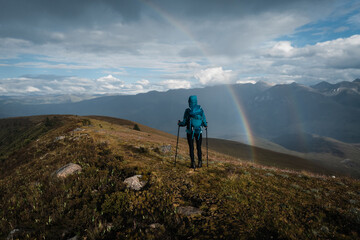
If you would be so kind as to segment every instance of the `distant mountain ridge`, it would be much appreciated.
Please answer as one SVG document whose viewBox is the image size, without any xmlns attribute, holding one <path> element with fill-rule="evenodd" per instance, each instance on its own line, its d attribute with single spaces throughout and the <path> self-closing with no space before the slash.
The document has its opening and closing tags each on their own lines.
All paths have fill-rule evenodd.
<svg viewBox="0 0 360 240">
<path fill-rule="evenodd" d="M 135 95 L 125 95 L 101 97 L 73 103 L 51 104 L 34 104 L 6 103 L 0 100 L 0 117 L 25 116 L 30 115 L 53 114 L 102 115 L 129 119 L 176 135 L 177 127 L 177 120 L 182 118 L 184 111 L 187 107 L 187 98 L 191 95 L 198 95 L 199 103 L 205 111 L 209 126 L 209 133 L 212 137 L 232 139 L 251 130 L 252 135 L 270 140 L 280 136 L 293 133 L 302 134 L 313 134 L 333 138 L 343 142 L 360 143 L 360 126 L 359 122 L 360 116 L 360 79 L 350 82 L 342 82 L 334 84 L 323 82 L 309 87 L 295 83 L 287 84 L 280 84 L 272 86 L 264 82 L 259 82 L 255 84 L 243 84 L 221 85 L 195 89 L 186 89 L 170 90 L 166 92 L 158 92 L 154 91 Z M 244 116 L 249 124 L 249 129 L 245 129 Z M 242 109 L 239 113 L 239 105 Z"/>
</svg>

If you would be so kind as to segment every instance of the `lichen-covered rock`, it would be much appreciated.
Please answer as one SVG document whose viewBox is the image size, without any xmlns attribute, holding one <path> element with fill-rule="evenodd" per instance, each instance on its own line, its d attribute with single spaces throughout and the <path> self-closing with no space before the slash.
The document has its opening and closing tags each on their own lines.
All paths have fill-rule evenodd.
<svg viewBox="0 0 360 240">
<path fill-rule="evenodd" d="M 70 163 L 64 166 L 59 169 L 54 173 L 55 177 L 60 178 L 65 178 L 74 173 L 81 171 L 82 169 L 80 165 L 72 163 Z"/>
<path fill-rule="evenodd" d="M 169 153 L 171 150 L 171 145 L 164 145 L 160 147 L 160 151 L 163 153 Z"/>
<path fill-rule="evenodd" d="M 9 240 L 17 239 L 18 238 L 18 234 L 21 232 L 20 229 L 13 229 L 8 235 L 6 239 Z"/>
<path fill-rule="evenodd" d="M 196 216 L 201 215 L 202 211 L 199 209 L 195 207 L 189 206 L 181 206 L 177 208 L 177 212 L 182 215 L 189 216 Z"/>
<path fill-rule="evenodd" d="M 124 182 L 127 186 L 129 188 L 133 190 L 139 191 L 140 190 L 145 186 L 147 182 L 145 181 L 141 181 L 142 175 L 136 175 L 125 179 Z"/>
</svg>

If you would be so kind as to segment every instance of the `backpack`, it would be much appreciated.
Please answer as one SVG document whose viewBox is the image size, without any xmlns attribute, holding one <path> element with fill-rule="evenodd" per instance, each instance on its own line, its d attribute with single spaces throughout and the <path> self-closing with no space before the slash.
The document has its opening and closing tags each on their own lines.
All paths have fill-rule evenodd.
<svg viewBox="0 0 360 240">
<path fill-rule="evenodd" d="M 194 138 L 194 133 L 199 134 L 199 138 L 202 131 L 203 115 L 203 111 L 201 107 L 198 105 L 197 105 L 192 108 L 191 108 L 189 113 L 190 115 L 190 128 Z"/>
</svg>

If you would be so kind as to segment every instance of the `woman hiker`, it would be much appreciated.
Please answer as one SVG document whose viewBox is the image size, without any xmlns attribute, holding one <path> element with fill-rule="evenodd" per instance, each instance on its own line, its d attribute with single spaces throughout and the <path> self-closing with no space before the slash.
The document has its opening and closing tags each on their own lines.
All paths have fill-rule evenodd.
<svg viewBox="0 0 360 240">
<path fill-rule="evenodd" d="M 198 167 L 201 168 L 202 166 L 202 153 L 201 149 L 202 139 L 202 127 L 207 128 L 207 124 L 205 115 L 203 110 L 200 105 L 197 104 L 197 96 L 193 95 L 194 96 L 190 96 L 188 100 L 189 108 L 186 109 L 184 114 L 183 121 L 178 120 L 178 125 L 182 127 L 186 126 L 187 139 L 188 141 L 191 163 L 190 167 L 195 169 L 196 167 L 194 157 L 194 138 L 196 142 L 198 161 Z"/>
</svg>

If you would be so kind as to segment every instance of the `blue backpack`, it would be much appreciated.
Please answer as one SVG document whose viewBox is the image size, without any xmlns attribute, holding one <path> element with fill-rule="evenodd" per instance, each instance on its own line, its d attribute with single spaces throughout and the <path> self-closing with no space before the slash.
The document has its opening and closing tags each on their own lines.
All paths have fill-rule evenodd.
<svg viewBox="0 0 360 240">
<path fill-rule="evenodd" d="M 192 132 L 193 136 L 194 136 L 195 133 L 200 135 L 202 132 L 203 115 L 203 111 L 201 107 L 198 105 L 197 105 L 192 108 L 190 108 L 190 128 Z"/>
</svg>

